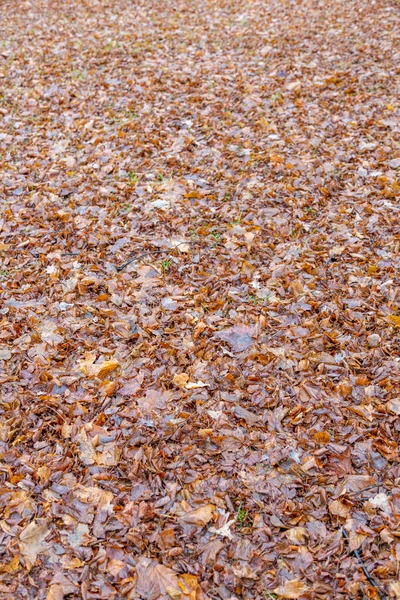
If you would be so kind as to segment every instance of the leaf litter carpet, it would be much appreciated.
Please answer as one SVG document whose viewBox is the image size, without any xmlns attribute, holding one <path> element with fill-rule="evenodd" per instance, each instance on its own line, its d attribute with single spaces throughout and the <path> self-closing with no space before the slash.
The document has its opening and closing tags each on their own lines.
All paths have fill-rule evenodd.
<svg viewBox="0 0 400 600">
<path fill-rule="evenodd" d="M 399 196 L 400 142 L 399 96 L 400 30 L 398 1 L 275 0 L 123 0 L 11 1 L 0 1 L 0 380 L 1 384 L 0 423 L 0 599 L 116 599 L 179 600 L 400 598 L 400 469 L 398 461 L 400 418 Z"/>
</svg>

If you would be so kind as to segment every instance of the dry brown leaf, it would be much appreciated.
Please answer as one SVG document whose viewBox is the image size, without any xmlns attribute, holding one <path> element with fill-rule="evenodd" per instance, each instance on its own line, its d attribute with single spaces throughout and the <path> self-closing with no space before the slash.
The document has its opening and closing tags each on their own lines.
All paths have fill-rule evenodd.
<svg viewBox="0 0 400 600">
<path fill-rule="evenodd" d="M 343 518 L 347 518 L 347 515 L 348 517 L 351 508 L 339 500 L 334 500 L 329 503 L 329 510 L 332 515 L 338 516 Z"/>
<path fill-rule="evenodd" d="M 350 492 L 351 493 L 358 492 L 370 486 L 376 484 L 373 478 L 367 475 L 349 475 L 345 480 L 340 495 L 342 495 Z"/>
<path fill-rule="evenodd" d="M 116 359 L 112 359 L 99 363 L 94 364 L 95 356 L 96 355 L 90 354 L 87 358 L 79 363 L 79 367 L 84 375 L 90 378 L 96 378 L 103 379 L 112 372 L 119 367 L 120 367 L 120 363 Z"/>
<path fill-rule="evenodd" d="M 212 518 L 216 507 L 212 504 L 207 504 L 196 509 L 190 510 L 180 517 L 180 520 L 185 523 L 190 524 L 196 525 L 198 527 L 204 527 Z"/>
<path fill-rule="evenodd" d="M 68 580 L 63 573 L 56 573 L 53 577 L 50 583 L 49 589 L 47 593 L 46 600 L 63 600 L 65 596 L 71 594 L 75 594 L 79 591 L 77 585 Z"/>
<path fill-rule="evenodd" d="M 244 324 L 240 324 L 224 330 L 214 333 L 214 337 L 221 340 L 225 341 L 230 345 L 232 352 L 241 352 L 248 349 L 253 343 L 254 328 Z"/>
<path fill-rule="evenodd" d="M 174 600 L 180 598 L 182 594 L 182 590 L 179 584 L 179 579 L 177 575 L 173 570 L 158 563 L 146 557 L 141 557 L 136 566 L 137 579 L 136 588 L 136 593 L 138 597 L 146 598 L 148 600 L 157 600 L 161 597 L 167 594 Z"/>
<path fill-rule="evenodd" d="M 285 582 L 285 583 L 274 589 L 274 593 L 283 598 L 294 599 L 298 598 L 308 591 L 306 584 L 297 579 L 293 579 L 295 580 L 290 580 Z"/>
<path fill-rule="evenodd" d="M 189 375 L 185 373 L 174 374 L 173 381 L 174 385 L 183 389 L 185 388 L 187 383 L 189 380 Z"/>
<path fill-rule="evenodd" d="M 306 528 L 304 527 L 293 527 L 285 532 L 286 537 L 294 544 L 299 545 L 303 545 L 308 537 L 308 533 Z"/>
<path fill-rule="evenodd" d="M 39 554 L 40 554 L 49 548 L 49 544 L 45 541 L 50 532 L 50 530 L 45 522 L 40 523 L 33 521 L 22 530 L 19 536 L 19 547 L 24 559 L 27 570 L 30 571 L 34 565 Z"/>
<path fill-rule="evenodd" d="M 84 465 L 92 465 L 96 463 L 97 459 L 97 454 L 92 441 L 87 434 L 86 430 L 83 426 L 75 436 L 72 440 L 78 444 L 78 448 L 79 456 L 81 460 Z"/>
</svg>

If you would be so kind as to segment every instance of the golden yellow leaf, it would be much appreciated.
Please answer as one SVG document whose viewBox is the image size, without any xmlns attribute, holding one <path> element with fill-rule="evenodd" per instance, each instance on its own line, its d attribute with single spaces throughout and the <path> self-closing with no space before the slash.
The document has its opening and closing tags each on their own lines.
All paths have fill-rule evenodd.
<svg viewBox="0 0 400 600">
<path fill-rule="evenodd" d="M 183 389 L 184 389 L 189 379 L 189 375 L 185 373 L 174 374 L 173 381 L 174 385 Z"/>
<path fill-rule="evenodd" d="M 83 374 L 90 378 L 96 378 L 103 379 L 109 374 L 121 365 L 117 360 L 113 359 L 108 360 L 97 364 L 93 364 L 93 354 L 88 359 L 80 362 L 79 367 Z"/>
<path fill-rule="evenodd" d="M 400 327 L 400 316 L 396 315 L 390 315 L 387 317 L 387 321 L 391 324 L 396 327 Z"/>
<path fill-rule="evenodd" d="M 6 573 L 11 574 L 15 573 L 18 569 L 19 565 L 19 558 L 18 556 L 14 556 L 8 564 L 0 564 L 0 573 Z"/>
<path fill-rule="evenodd" d="M 112 381 L 106 380 L 102 382 L 101 389 L 102 393 L 103 393 L 107 396 L 111 396 L 113 395 L 115 391 L 117 386 L 117 381 Z"/>
<path fill-rule="evenodd" d="M 320 431 L 322 432 L 318 432 L 313 436 L 316 443 L 323 445 L 329 443 L 330 441 L 330 437 L 329 433 L 325 431 Z"/>
<path fill-rule="evenodd" d="M 213 433 L 213 429 L 200 429 L 198 430 L 198 434 L 200 437 L 204 437 L 204 438 L 209 436 Z"/>
<path fill-rule="evenodd" d="M 197 577 L 193 575 L 187 574 L 183 574 L 179 576 L 179 580 L 178 584 L 182 591 L 186 595 L 191 595 L 192 592 L 195 592 L 199 585 Z"/>
</svg>

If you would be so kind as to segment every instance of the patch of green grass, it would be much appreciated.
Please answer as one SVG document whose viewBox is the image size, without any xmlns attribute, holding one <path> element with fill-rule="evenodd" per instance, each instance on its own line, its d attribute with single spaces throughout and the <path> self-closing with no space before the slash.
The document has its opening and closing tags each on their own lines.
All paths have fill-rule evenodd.
<svg viewBox="0 0 400 600">
<path fill-rule="evenodd" d="M 247 510 L 243 508 L 242 507 L 242 503 L 240 503 L 239 507 L 238 507 L 236 515 L 236 519 L 237 527 L 240 529 L 244 527 L 249 524 L 250 520 L 250 518 Z"/>
<path fill-rule="evenodd" d="M 163 273 L 165 273 L 170 269 L 172 262 L 170 259 L 166 259 L 161 262 L 161 269 Z"/>
<path fill-rule="evenodd" d="M 158 172 L 157 177 L 160 180 L 158 181 L 165 182 L 166 180 L 166 179 L 160 172 L 159 174 Z"/>
<path fill-rule="evenodd" d="M 139 115 L 135 112 L 132 110 L 126 110 L 125 113 L 125 117 L 129 119 L 131 119 L 138 118 Z"/>
<path fill-rule="evenodd" d="M 213 226 L 210 230 L 210 235 L 216 240 L 214 241 L 219 241 L 221 237 L 221 235 L 217 230 L 215 226 Z"/>
<path fill-rule="evenodd" d="M 128 178 L 130 183 L 132 184 L 137 182 L 138 180 L 138 175 L 137 173 L 132 171 L 128 171 Z"/>
<path fill-rule="evenodd" d="M 77 79 L 81 81 L 85 81 L 86 79 L 86 75 L 78 70 L 74 70 L 71 72 L 71 76 L 73 79 Z"/>
<path fill-rule="evenodd" d="M 257 305 L 265 302 L 269 299 L 269 295 L 259 297 L 255 295 L 249 295 L 249 301 L 255 305 L 253 306 L 257 306 Z"/>
<path fill-rule="evenodd" d="M 281 92 L 280 91 L 276 91 L 271 97 L 272 102 L 281 102 L 279 101 L 283 100 L 283 96 Z"/>
<path fill-rule="evenodd" d="M 303 211 L 308 213 L 313 216 L 315 216 L 317 213 L 316 209 L 310 206 L 305 206 L 304 208 L 303 206 Z"/>
<path fill-rule="evenodd" d="M 5 278 L 9 277 L 9 272 L 5 269 L 0 269 L 0 277 L 1 279 L 5 279 Z"/>
<path fill-rule="evenodd" d="M 233 219 L 232 223 L 230 224 L 235 225 L 240 225 L 241 221 L 242 221 L 243 211 L 240 211 L 239 215 Z"/>
</svg>

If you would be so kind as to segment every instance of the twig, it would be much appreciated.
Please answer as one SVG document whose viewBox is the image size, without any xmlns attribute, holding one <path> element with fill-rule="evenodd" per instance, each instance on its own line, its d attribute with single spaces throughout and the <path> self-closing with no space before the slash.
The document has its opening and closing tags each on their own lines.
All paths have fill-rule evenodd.
<svg viewBox="0 0 400 600">
<path fill-rule="evenodd" d="M 357 559 L 361 567 L 363 572 L 367 579 L 370 584 L 376 589 L 381 600 L 387 600 L 387 597 L 378 584 L 373 578 L 368 571 L 364 562 L 357 548 L 352 552 Z M 349 544 L 349 536 L 347 532 L 343 526 L 341 529 L 343 534 Z"/>
<path fill-rule="evenodd" d="M 362 490 L 351 492 L 346 492 L 346 495 L 350 497 L 355 496 L 357 496 L 368 490 L 381 487 L 381 484 L 374 484 L 362 489 Z M 363 497 L 362 499 L 364 499 Z"/>
<path fill-rule="evenodd" d="M 147 256 L 171 252 L 173 251 L 181 245 L 185 244 L 189 244 L 192 243 L 187 241 L 184 241 L 180 242 L 172 248 L 164 249 L 160 249 L 143 253 L 127 261 L 115 269 L 119 272 L 122 271 L 125 267 L 132 263 L 137 261 Z"/>
</svg>

